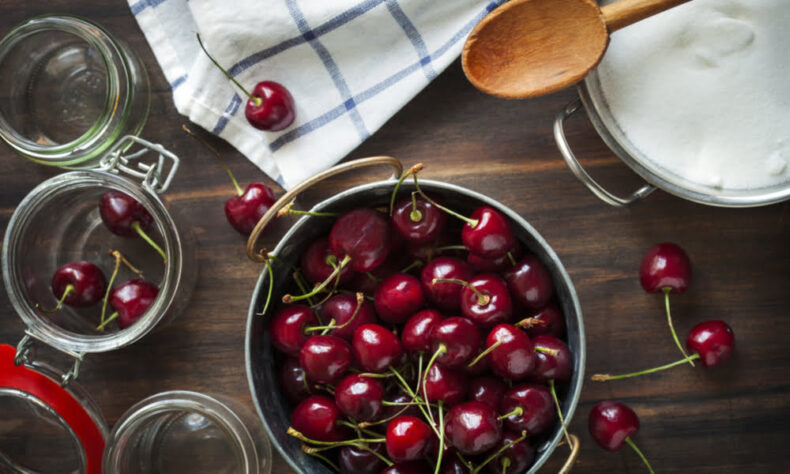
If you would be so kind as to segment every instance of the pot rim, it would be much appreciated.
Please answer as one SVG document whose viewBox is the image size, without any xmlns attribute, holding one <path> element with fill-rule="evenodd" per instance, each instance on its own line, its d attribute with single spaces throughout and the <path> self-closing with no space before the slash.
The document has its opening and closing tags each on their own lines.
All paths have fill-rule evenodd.
<svg viewBox="0 0 790 474">
<path fill-rule="evenodd" d="M 583 385 L 586 362 L 586 342 L 582 312 L 575 286 L 558 256 L 539 233 L 525 219 L 505 205 L 485 195 L 463 187 L 439 181 L 420 179 L 420 187 L 427 189 L 439 189 L 464 195 L 478 200 L 482 203 L 493 207 L 502 212 L 517 225 L 528 232 L 536 242 L 544 251 L 568 289 L 568 296 L 574 312 L 579 334 L 578 350 L 574 352 L 575 370 L 569 382 L 569 390 L 565 400 L 570 400 L 568 408 L 563 415 L 567 424 L 570 422 L 578 406 Z M 256 318 L 264 317 L 257 314 L 256 306 L 265 281 L 268 276 L 266 271 L 262 270 L 255 287 L 250 303 L 245 333 L 245 367 L 253 404 L 268 436 L 277 450 L 290 467 L 297 472 L 301 472 L 300 468 L 285 451 L 273 433 L 259 403 L 255 384 L 252 374 L 252 351 L 251 343 L 252 325 Z M 364 192 L 382 186 L 393 186 L 396 180 L 391 179 L 358 185 L 343 191 L 314 205 L 310 211 L 320 211 L 354 194 Z M 527 474 L 535 473 L 548 459 L 555 450 L 564 433 L 559 428 L 551 437 L 548 442 L 537 448 L 537 457 Z M 280 238 L 272 254 L 276 256 L 286 244 L 305 224 L 312 216 L 303 216 L 287 230 L 284 236 Z"/>
</svg>

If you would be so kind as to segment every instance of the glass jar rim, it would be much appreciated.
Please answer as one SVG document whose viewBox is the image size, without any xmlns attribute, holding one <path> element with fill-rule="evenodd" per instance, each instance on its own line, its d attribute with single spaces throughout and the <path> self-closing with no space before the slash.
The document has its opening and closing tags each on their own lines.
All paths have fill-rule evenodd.
<svg viewBox="0 0 790 474">
<path fill-rule="evenodd" d="M 8 124 L 7 120 L 0 113 L 0 137 L 15 150 L 24 154 L 33 161 L 46 164 L 57 164 L 61 166 L 70 166 L 78 164 L 90 157 L 68 157 L 64 160 L 58 157 L 78 147 L 86 147 L 99 139 L 109 126 L 112 118 L 122 100 L 119 94 L 119 85 L 121 81 L 121 73 L 113 64 L 113 57 L 117 57 L 123 69 L 124 78 L 128 81 L 129 67 L 125 55 L 121 53 L 122 49 L 112 35 L 99 24 L 78 16 L 65 14 L 35 16 L 17 25 L 0 40 L 0 66 L 4 60 L 6 55 L 21 41 L 30 36 L 47 31 L 59 31 L 71 34 L 91 45 L 100 55 L 105 68 L 107 80 L 103 110 L 92 126 L 80 136 L 69 142 L 53 146 L 42 146 L 22 136 Z"/>
</svg>

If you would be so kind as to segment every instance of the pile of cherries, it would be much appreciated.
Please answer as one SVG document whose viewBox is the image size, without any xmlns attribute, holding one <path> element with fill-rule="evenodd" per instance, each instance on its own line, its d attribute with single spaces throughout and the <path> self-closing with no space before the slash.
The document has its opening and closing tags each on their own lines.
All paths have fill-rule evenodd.
<svg viewBox="0 0 790 474">
<path fill-rule="evenodd" d="M 142 278 L 142 274 L 118 250 L 111 250 L 109 254 L 115 258 L 115 266 L 109 284 L 102 270 L 94 263 L 87 261 L 74 261 L 64 264 L 55 271 L 51 284 L 52 291 L 58 302 L 54 308 L 47 309 L 37 305 L 40 310 L 46 313 L 56 312 L 64 305 L 83 308 L 92 306 L 103 300 L 101 315 L 96 330 L 103 331 L 108 324 L 115 321 L 119 329 L 125 329 L 136 323 L 152 304 L 160 289 L 154 284 Z M 166 253 L 147 235 L 154 220 L 145 207 L 132 197 L 120 191 L 108 191 L 102 195 L 99 201 L 99 213 L 103 222 L 109 231 L 119 236 L 131 238 L 140 237 L 150 244 L 162 257 L 166 261 Z M 112 287 L 122 263 L 138 276 Z M 113 314 L 106 316 L 108 303 L 114 310 Z"/>
<path fill-rule="evenodd" d="M 467 473 L 523 473 L 532 464 L 535 453 L 533 446 L 562 417 L 554 384 L 569 381 L 574 358 L 562 338 L 566 329 L 562 312 L 553 299 L 554 287 L 550 272 L 536 256 L 526 251 L 516 237 L 507 218 L 493 207 L 479 206 L 468 218 L 450 210 L 422 192 L 416 178 L 419 164 L 403 176 L 413 175 L 416 191 L 396 202 L 399 181 L 389 209 L 357 208 L 337 216 L 329 234 L 308 244 L 292 277 L 302 294 L 283 296 L 283 303 L 271 317 L 268 335 L 282 357 L 278 359 L 280 389 L 295 405 L 288 433 L 302 441 L 303 452 L 320 458 L 337 471 L 348 474 Z M 464 222 L 460 229 L 447 221 L 448 213 Z"/>
</svg>

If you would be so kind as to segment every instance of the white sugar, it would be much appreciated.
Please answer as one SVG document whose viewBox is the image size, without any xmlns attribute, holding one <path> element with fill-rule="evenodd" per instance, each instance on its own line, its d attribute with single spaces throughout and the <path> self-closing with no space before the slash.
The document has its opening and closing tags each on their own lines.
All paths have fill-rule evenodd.
<svg viewBox="0 0 790 474">
<path fill-rule="evenodd" d="M 598 69 L 603 94 L 617 123 L 632 143 L 655 164 L 693 182 L 717 188 L 734 189 L 760 188 L 790 181 L 790 0 L 694 0 L 685 4 L 614 33 L 608 51 Z"/>
</svg>

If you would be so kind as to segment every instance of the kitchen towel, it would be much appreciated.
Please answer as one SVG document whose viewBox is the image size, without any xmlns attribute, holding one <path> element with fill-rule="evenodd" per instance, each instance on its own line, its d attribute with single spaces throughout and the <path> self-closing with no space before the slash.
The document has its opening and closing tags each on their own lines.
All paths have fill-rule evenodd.
<svg viewBox="0 0 790 474">
<path fill-rule="evenodd" d="M 382 125 L 443 70 L 459 55 L 466 37 L 473 27 L 503 0 L 127 0 L 172 89 L 176 109 L 193 122 L 228 141 L 268 175 L 286 188 L 338 162 Z M 209 52 L 248 90 L 263 79 L 279 82 L 288 88 L 296 102 L 296 121 L 281 132 L 263 132 L 248 125 L 244 113 L 246 98 L 201 51 L 194 34 L 199 32 Z"/>
</svg>

